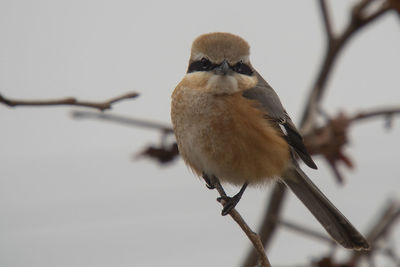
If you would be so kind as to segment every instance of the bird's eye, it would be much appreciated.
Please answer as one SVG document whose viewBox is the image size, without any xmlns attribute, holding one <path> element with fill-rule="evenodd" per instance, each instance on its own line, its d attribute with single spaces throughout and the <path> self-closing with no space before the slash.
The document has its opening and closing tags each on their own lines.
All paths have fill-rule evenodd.
<svg viewBox="0 0 400 267">
<path fill-rule="evenodd" d="M 249 65 L 246 64 L 241 61 L 240 61 L 232 67 L 233 71 L 237 72 L 237 73 L 246 75 L 250 76 L 254 73 L 253 72 Z"/>
<path fill-rule="evenodd" d="M 201 62 L 201 66 L 203 70 L 209 70 L 210 66 L 212 65 L 210 61 L 208 59 L 204 58 L 203 58 L 199 61 Z"/>
<path fill-rule="evenodd" d="M 190 64 L 187 72 L 189 73 L 199 71 L 208 71 L 215 67 L 207 58 L 202 58 L 201 60 L 195 61 Z"/>
</svg>

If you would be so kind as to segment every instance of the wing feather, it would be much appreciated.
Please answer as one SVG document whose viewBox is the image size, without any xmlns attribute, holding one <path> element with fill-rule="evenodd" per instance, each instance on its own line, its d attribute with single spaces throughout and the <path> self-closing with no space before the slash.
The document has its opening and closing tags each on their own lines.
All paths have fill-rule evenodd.
<svg viewBox="0 0 400 267">
<path fill-rule="evenodd" d="M 281 130 L 287 141 L 290 146 L 295 150 L 298 155 L 310 168 L 317 169 L 316 165 L 307 151 L 305 146 L 301 135 L 298 131 L 291 119 L 284 108 L 277 94 L 267 82 L 255 71 L 255 74 L 258 80 L 258 82 L 256 86 L 243 92 L 243 96 L 248 99 L 257 100 L 260 104 L 260 106 L 265 113 L 267 118 L 271 120 L 276 123 L 277 128 Z M 284 130 L 280 129 L 283 128 Z"/>
</svg>

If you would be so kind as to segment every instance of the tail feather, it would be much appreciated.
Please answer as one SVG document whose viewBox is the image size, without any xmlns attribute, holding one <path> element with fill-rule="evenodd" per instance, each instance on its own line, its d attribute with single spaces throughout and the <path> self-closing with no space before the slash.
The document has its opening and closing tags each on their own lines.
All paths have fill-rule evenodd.
<svg viewBox="0 0 400 267">
<path fill-rule="evenodd" d="M 345 217 L 326 197 L 307 176 L 299 167 L 288 171 L 284 176 L 284 182 L 295 194 L 299 198 L 326 230 L 330 234 L 333 239 L 346 248 L 361 250 L 369 249 L 369 244 L 365 239 Z"/>
</svg>

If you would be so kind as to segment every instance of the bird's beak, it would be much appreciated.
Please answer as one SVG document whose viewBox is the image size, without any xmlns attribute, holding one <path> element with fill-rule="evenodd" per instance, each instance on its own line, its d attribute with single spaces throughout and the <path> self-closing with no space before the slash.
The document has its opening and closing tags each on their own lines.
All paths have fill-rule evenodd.
<svg viewBox="0 0 400 267">
<path fill-rule="evenodd" d="M 228 63 L 225 59 L 219 66 L 214 69 L 214 73 L 218 75 L 223 75 L 223 76 L 227 75 L 230 71 L 230 68 Z"/>
</svg>

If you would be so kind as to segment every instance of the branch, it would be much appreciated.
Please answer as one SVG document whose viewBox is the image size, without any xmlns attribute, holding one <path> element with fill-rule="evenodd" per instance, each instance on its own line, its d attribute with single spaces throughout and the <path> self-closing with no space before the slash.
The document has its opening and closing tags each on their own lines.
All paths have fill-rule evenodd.
<svg viewBox="0 0 400 267">
<path fill-rule="evenodd" d="M 173 130 L 171 126 L 157 122 L 147 120 L 128 117 L 120 115 L 102 113 L 90 111 L 72 111 L 71 116 L 76 119 L 95 119 L 110 122 L 121 124 L 134 127 L 140 127 L 155 130 L 159 130 L 163 132 L 168 134 L 172 134 Z"/>
<path fill-rule="evenodd" d="M 120 115 L 111 114 L 95 112 L 91 111 L 73 111 L 71 114 L 73 118 L 78 119 L 95 119 L 130 126 L 134 127 L 138 127 L 161 131 L 162 134 L 161 139 L 161 144 L 157 146 L 151 145 L 145 148 L 140 152 L 136 154 L 135 159 L 146 157 L 154 160 L 161 164 L 165 164 L 173 162 L 179 155 L 178 147 L 175 141 L 167 143 L 166 140 L 167 136 L 173 134 L 173 130 L 171 126 L 157 122 L 147 120 L 128 117 Z"/>
<path fill-rule="evenodd" d="M 327 236 L 312 229 L 296 224 L 295 223 L 283 220 L 280 220 L 279 223 L 280 225 L 292 230 L 303 235 L 304 235 L 315 238 L 315 239 L 329 243 L 331 245 L 337 245 L 337 244 L 334 240 Z"/>
<path fill-rule="evenodd" d="M 23 106 L 56 106 L 65 105 L 87 107 L 94 108 L 103 111 L 109 109 L 111 109 L 113 104 L 122 100 L 136 98 L 139 94 L 134 92 L 130 92 L 103 102 L 98 102 L 82 101 L 75 99 L 77 98 L 69 97 L 60 99 L 48 100 L 19 100 L 6 98 L 0 94 L 0 103 L 1 103 L 10 107 Z"/>
<path fill-rule="evenodd" d="M 277 221 L 280 217 L 284 200 L 286 196 L 286 186 L 282 183 L 276 183 L 269 198 L 267 205 L 268 205 L 267 211 L 264 216 L 259 232 L 260 239 L 264 245 L 265 249 L 267 249 L 274 235 L 275 231 L 277 227 Z M 244 267 L 252 267 L 256 265 L 257 261 L 257 251 L 252 248 L 248 253 L 246 258 L 242 265 Z"/>
<path fill-rule="evenodd" d="M 179 156 L 179 152 L 177 144 L 175 142 L 169 145 L 165 145 L 165 144 L 160 147 L 149 146 L 139 153 L 137 154 L 135 158 L 143 157 L 147 157 L 155 160 L 159 162 L 157 163 L 164 164 L 170 163 L 174 160 Z"/>
<path fill-rule="evenodd" d="M 385 248 L 377 244 L 384 238 L 388 238 L 389 232 L 392 229 L 396 222 L 400 217 L 400 202 L 390 201 L 383 209 L 382 213 L 378 218 L 373 226 L 367 235 L 367 239 L 371 245 L 371 249 L 367 251 L 353 251 L 348 260 L 344 264 L 343 262 L 339 263 L 333 257 L 333 255 L 321 257 L 318 261 L 313 261 L 312 266 L 329 267 L 356 267 L 361 259 L 363 257 L 367 257 L 369 261 L 369 266 L 375 266 L 374 264 L 372 255 L 378 253 L 386 256 L 394 262 L 400 261 L 392 246 Z M 292 229 L 308 235 L 313 236 L 322 240 L 325 240 L 324 236 L 309 229 L 301 227 L 291 223 L 283 222 L 284 224 Z M 332 240 L 326 240 L 335 243 Z M 387 240 L 384 240 L 386 245 Z"/>
<path fill-rule="evenodd" d="M 364 112 L 360 112 L 351 118 L 351 122 L 356 122 L 377 117 L 384 117 L 388 119 L 392 119 L 394 115 L 400 115 L 400 106 L 396 106 L 394 107 L 378 109 L 377 109 L 370 111 Z"/>
<path fill-rule="evenodd" d="M 400 203 L 392 201 L 386 206 L 376 222 L 371 228 L 369 232 L 366 237 L 369 242 L 371 246 L 371 250 L 367 251 L 354 251 L 351 257 L 349 258 L 348 263 L 349 266 L 355 266 L 362 257 L 365 256 L 371 257 L 376 251 L 379 248 L 378 243 L 380 240 L 388 236 L 389 231 L 392 229 L 396 222 L 400 217 Z"/>
<path fill-rule="evenodd" d="M 332 71 L 332 69 L 340 53 L 351 37 L 363 27 L 380 17 L 392 8 L 386 1 L 375 10 L 368 15 L 365 15 L 366 10 L 368 5 L 375 0 L 363 0 L 354 6 L 350 21 L 346 28 L 340 35 L 336 36 L 333 35 L 327 9 L 324 1 L 320 0 L 320 5 L 325 27 L 326 35 L 329 36 L 329 39 L 324 59 L 323 59 L 320 70 L 314 82 L 305 107 L 301 121 L 301 126 L 302 132 L 309 133 L 316 124 L 315 117 L 318 111 L 318 107 L 326 88 L 326 84 Z"/>
<path fill-rule="evenodd" d="M 319 0 L 320 7 L 323 19 L 325 30 L 326 35 L 328 43 L 328 45 L 332 44 L 333 43 L 333 39 L 335 38 L 333 33 L 331 20 L 330 17 L 327 7 L 326 2 L 326 0 Z"/>
<path fill-rule="evenodd" d="M 259 262 L 263 267 L 271 267 L 271 265 L 265 253 L 265 251 L 262 243 L 258 235 L 254 232 L 251 229 L 244 220 L 241 216 L 236 210 L 234 207 L 230 212 L 229 214 L 232 218 L 240 227 L 245 233 L 253 245 L 255 250 L 257 251 Z M 213 180 L 211 182 L 218 192 L 221 197 L 227 197 L 227 196 L 223 188 L 219 182 L 215 177 L 209 177 Z M 221 203 L 224 207 L 226 203 L 224 199 L 221 199 L 220 203 Z"/>
<path fill-rule="evenodd" d="M 323 126 L 315 129 L 310 133 L 304 136 L 304 142 L 309 153 L 313 155 L 322 155 L 329 164 L 338 182 L 342 183 L 344 179 L 338 168 L 338 163 L 344 163 L 350 170 L 354 165 L 349 156 L 348 157 L 344 151 L 344 147 L 348 142 L 348 137 L 349 127 L 353 125 L 356 122 L 361 122 L 379 117 L 383 117 L 387 119 L 387 125 L 391 125 L 393 116 L 400 115 L 400 106 L 396 106 L 394 107 L 377 109 L 370 111 L 357 113 L 351 117 L 347 116 L 343 113 L 339 113 L 335 118 L 331 119 Z"/>
</svg>

